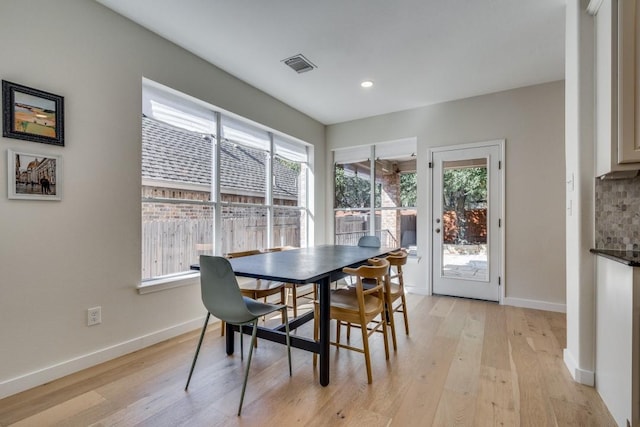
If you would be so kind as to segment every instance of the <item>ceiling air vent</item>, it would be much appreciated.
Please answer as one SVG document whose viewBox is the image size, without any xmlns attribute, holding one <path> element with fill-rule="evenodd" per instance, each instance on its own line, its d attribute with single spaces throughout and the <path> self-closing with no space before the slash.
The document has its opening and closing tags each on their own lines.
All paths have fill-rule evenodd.
<svg viewBox="0 0 640 427">
<path fill-rule="evenodd" d="M 298 54 L 281 61 L 298 73 L 303 73 L 312 70 L 317 67 L 301 54 Z"/>
</svg>

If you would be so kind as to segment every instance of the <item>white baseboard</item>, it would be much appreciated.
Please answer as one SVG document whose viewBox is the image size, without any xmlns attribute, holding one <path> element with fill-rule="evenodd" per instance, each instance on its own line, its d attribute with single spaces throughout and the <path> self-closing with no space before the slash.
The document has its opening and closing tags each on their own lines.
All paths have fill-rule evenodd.
<svg viewBox="0 0 640 427">
<path fill-rule="evenodd" d="M 190 331 L 201 328 L 205 316 L 139 337 L 83 355 L 31 372 L 0 382 L 0 399 L 7 397 L 65 376 L 116 358 Z"/>
<path fill-rule="evenodd" d="M 426 296 L 431 295 L 431 293 L 429 289 L 425 287 L 407 286 L 405 285 L 406 292 L 408 293 Z"/>
<path fill-rule="evenodd" d="M 564 362 L 572 377 L 576 382 L 593 387 L 595 384 L 595 374 L 593 371 L 589 371 L 578 368 L 576 361 L 566 347 L 563 351 L 563 358 Z"/>
<path fill-rule="evenodd" d="M 557 312 L 566 313 L 566 304 L 553 303 L 542 301 L 517 298 L 509 297 L 505 297 L 502 304 L 512 306 L 542 310 L 549 311 Z"/>
</svg>

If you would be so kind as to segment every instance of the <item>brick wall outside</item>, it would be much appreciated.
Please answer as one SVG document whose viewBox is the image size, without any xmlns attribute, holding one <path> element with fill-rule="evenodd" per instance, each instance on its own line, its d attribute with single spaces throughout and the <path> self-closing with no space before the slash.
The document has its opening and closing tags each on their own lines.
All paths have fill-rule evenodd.
<svg viewBox="0 0 640 427">
<path fill-rule="evenodd" d="M 480 243 L 486 243 L 487 234 L 486 219 L 486 209 L 472 209 L 465 211 L 466 221 L 466 234 L 465 238 L 466 242 L 475 244 Z M 448 244 L 458 243 L 458 238 L 461 238 L 457 222 L 457 213 L 454 211 L 446 211 L 443 215 L 444 242 Z"/>
<path fill-rule="evenodd" d="M 385 175 L 382 182 L 381 207 L 401 207 L 400 194 L 400 173 L 392 173 L 394 174 Z M 390 231 L 397 244 L 399 244 L 401 240 L 401 223 L 400 216 L 396 210 L 381 210 L 381 229 Z"/>
<path fill-rule="evenodd" d="M 142 203 L 142 214 L 143 222 L 148 221 L 154 221 L 169 220 L 179 218 L 187 218 L 191 219 L 202 218 L 211 218 L 213 208 L 209 206 L 193 205 L 185 203 Z M 210 193 L 205 191 L 187 190 L 169 188 L 142 186 L 142 198 L 159 198 L 203 201 L 205 202 L 210 201 Z M 261 204 L 265 201 L 263 197 L 243 196 L 223 194 L 222 198 L 224 202 L 251 204 Z M 278 200 L 274 203 L 280 206 L 295 206 L 296 202 L 292 200 Z"/>
</svg>

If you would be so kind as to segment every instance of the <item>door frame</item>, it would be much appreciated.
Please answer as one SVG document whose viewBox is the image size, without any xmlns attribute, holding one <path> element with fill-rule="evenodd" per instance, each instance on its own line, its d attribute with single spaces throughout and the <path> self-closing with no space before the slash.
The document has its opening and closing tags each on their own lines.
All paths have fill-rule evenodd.
<svg viewBox="0 0 640 427">
<path fill-rule="evenodd" d="M 502 248 L 499 261 L 500 265 L 499 271 L 500 279 L 498 298 L 498 302 L 501 306 L 504 302 L 506 291 L 505 292 L 507 282 L 505 261 L 506 257 L 506 215 L 506 195 L 505 190 L 506 172 L 505 139 L 492 140 L 433 147 L 428 148 L 428 189 L 427 212 L 427 221 L 428 251 L 428 264 L 429 268 L 428 281 L 429 295 L 433 294 L 434 278 L 434 269 L 433 260 L 434 256 L 433 221 L 434 195 L 433 180 L 433 153 L 440 152 L 496 146 L 500 149 L 501 163 L 501 171 L 499 184 L 502 195 L 502 202 L 499 211 L 499 216 L 501 221 L 500 232 L 500 243 Z"/>
</svg>

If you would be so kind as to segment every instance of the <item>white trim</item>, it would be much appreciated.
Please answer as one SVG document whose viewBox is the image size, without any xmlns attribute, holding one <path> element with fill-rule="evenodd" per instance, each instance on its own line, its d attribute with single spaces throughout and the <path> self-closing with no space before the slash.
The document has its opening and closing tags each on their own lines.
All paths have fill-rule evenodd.
<svg viewBox="0 0 640 427">
<path fill-rule="evenodd" d="M 204 316 L 120 343 L 49 366 L 0 382 L 0 399 L 4 398 L 82 370 L 133 352 L 188 332 L 201 328 Z"/>
<path fill-rule="evenodd" d="M 372 146 L 371 144 L 366 144 L 368 145 L 353 146 L 345 148 L 340 148 L 332 150 L 334 158 L 334 164 L 342 164 L 362 162 L 370 159 Z"/>
<path fill-rule="evenodd" d="M 415 286 L 406 286 L 405 284 L 406 291 L 407 293 L 412 294 L 427 296 L 431 295 L 430 291 L 428 288 Z"/>
<path fill-rule="evenodd" d="M 499 303 L 503 304 L 506 297 L 506 285 L 507 281 L 506 276 L 506 225 L 506 165 L 506 139 L 496 141 L 500 145 L 501 167 L 499 171 L 500 175 L 500 182 L 502 198 L 500 217 L 501 219 L 501 231 L 500 235 L 501 243 L 501 254 L 500 267 L 501 281 L 500 288 Z"/>
<path fill-rule="evenodd" d="M 451 151 L 458 150 L 463 150 L 477 148 L 492 146 L 496 145 L 499 146 L 503 145 L 507 139 L 495 139 L 497 140 L 492 140 L 475 142 L 458 144 L 433 147 L 429 148 L 429 161 L 432 161 L 432 153 L 437 152 Z"/>
<path fill-rule="evenodd" d="M 142 178 L 142 186 L 154 187 L 167 188 L 171 188 L 175 189 L 196 191 L 209 192 L 211 188 L 210 185 L 204 184 L 198 184 L 181 182 L 168 180 L 147 178 Z"/>
<path fill-rule="evenodd" d="M 417 157 L 417 137 L 411 137 L 387 142 L 383 142 L 374 144 L 375 148 L 375 155 L 376 159 L 385 159 L 404 158 L 408 156 L 412 156 Z"/>
<path fill-rule="evenodd" d="M 268 132 L 271 132 L 284 138 L 293 141 L 298 142 L 308 147 L 313 147 L 313 145 L 307 142 L 264 125 L 220 107 L 214 105 L 208 102 L 193 96 L 187 93 L 181 92 L 163 84 L 149 79 L 145 77 L 142 77 L 142 83 L 148 87 L 170 94 L 170 95 L 195 104 L 210 110 L 216 113 L 220 113 L 235 119 L 252 125 Z M 221 128 L 217 126 L 217 134 L 220 134 Z M 220 123 L 220 117 L 216 117 L 216 123 Z"/>
<path fill-rule="evenodd" d="M 594 16 L 596 15 L 603 2 L 603 0 L 590 0 L 586 8 L 587 13 Z"/>
<path fill-rule="evenodd" d="M 573 379 L 578 383 L 593 387 L 595 384 L 595 374 L 593 371 L 589 371 L 578 368 L 575 360 L 568 349 L 566 347 L 563 351 L 563 359 L 568 370 Z"/>
<path fill-rule="evenodd" d="M 549 311 L 555 312 L 566 313 L 566 304 L 555 303 L 543 301 L 518 298 L 510 297 L 506 297 L 503 301 L 504 306 L 505 305 L 533 309 Z"/>
<path fill-rule="evenodd" d="M 138 293 L 140 294 L 144 294 L 180 287 L 200 284 L 200 272 L 194 272 L 182 275 L 149 280 L 141 282 L 137 287 Z"/>
</svg>

